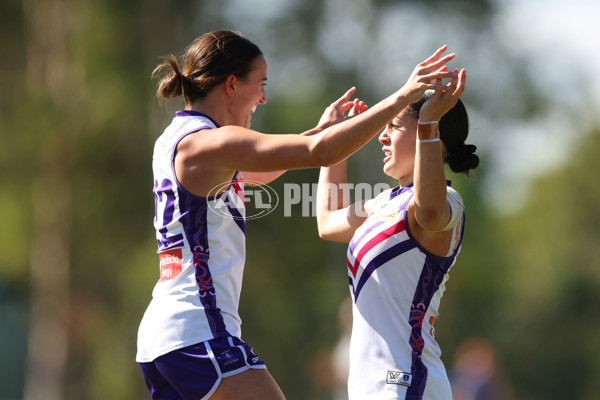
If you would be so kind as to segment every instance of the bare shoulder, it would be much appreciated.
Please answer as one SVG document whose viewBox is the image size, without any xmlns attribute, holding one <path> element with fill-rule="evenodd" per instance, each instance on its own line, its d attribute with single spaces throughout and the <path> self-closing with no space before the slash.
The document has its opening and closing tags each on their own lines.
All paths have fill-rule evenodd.
<svg viewBox="0 0 600 400">
<path fill-rule="evenodd" d="M 198 131 L 190 134 L 181 140 L 177 147 L 174 163 L 174 167 L 177 178 L 179 182 L 186 190 L 195 195 L 203 197 L 210 195 L 212 190 L 216 187 L 231 180 L 236 170 L 224 167 L 218 163 L 218 156 L 214 154 L 219 145 L 217 142 L 219 135 L 218 128 Z"/>
</svg>

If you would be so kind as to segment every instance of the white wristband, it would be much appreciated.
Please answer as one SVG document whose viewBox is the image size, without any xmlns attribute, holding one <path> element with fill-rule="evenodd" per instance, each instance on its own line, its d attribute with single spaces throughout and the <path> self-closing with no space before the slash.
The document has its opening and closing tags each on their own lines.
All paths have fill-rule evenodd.
<svg viewBox="0 0 600 400">
<path fill-rule="evenodd" d="M 439 142 L 440 140 L 440 138 L 437 138 L 433 139 L 426 139 L 420 140 L 422 139 L 417 139 L 418 142 L 425 143 Z"/>
<path fill-rule="evenodd" d="M 428 121 L 424 122 L 420 120 L 418 120 L 418 125 L 424 125 L 439 124 L 439 121 Z"/>
</svg>

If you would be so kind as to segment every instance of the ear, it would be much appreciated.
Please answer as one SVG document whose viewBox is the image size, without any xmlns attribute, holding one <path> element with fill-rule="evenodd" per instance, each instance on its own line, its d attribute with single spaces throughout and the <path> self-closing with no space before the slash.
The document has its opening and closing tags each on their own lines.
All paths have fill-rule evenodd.
<svg viewBox="0 0 600 400">
<path fill-rule="evenodd" d="M 225 80 L 224 85 L 225 83 L 225 89 L 227 94 L 232 98 L 235 94 L 235 90 L 237 82 L 237 78 L 233 75 L 229 75 Z"/>
</svg>

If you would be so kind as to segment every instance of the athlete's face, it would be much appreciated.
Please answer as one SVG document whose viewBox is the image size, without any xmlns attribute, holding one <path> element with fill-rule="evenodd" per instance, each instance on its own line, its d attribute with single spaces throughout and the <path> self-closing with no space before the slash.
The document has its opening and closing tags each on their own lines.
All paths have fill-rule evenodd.
<svg viewBox="0 0 600 400">
<path fill-rule="evenodd" d="M 246 78 L 242 80 L 236 80 L 236 94 L 235 101 L 236 113 L 238 116 L 238 125 L 249 128 L 252 115 L 259 104 L 264 104 L 267 102 L 266 93 L 264 87 L 266 85 L 268 68 L 265 58 L 261 55 L 254 60 L 252 69 Z"/>
<path fill-rule="evenodd" d="M 402 185 L 412 183 L 412 177 L 414 169 L 417 121 L 405 108 L 391 123 L 387 125 L 383 132 L 379 135 L 379 140 L 382 145 L 382 150 L 384 154 L 384 161 L 383 171 L 389 176 L 400 180 Z"/>
</svg>

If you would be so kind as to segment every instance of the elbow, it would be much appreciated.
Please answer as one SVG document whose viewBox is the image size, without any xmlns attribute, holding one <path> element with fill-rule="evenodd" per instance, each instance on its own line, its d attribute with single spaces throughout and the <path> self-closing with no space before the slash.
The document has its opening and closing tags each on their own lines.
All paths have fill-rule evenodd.
<svg viewBox="0 0 600 400">
<path fill-rule="evenodd" d="M 338 236 L 338 235 L 333 234 L 332 232 L 328 232 L 323 230 L 319 230 L 318 232 L 319 234 L 319 238 L 326 241 L 343 242 L 343 240 L 340 240 Z"/>
<path fill-rule="evenodd" d="M 325 228 L 325 224 L 318 215 L 317 218 L 317 228 L 318 234 L 321 239 L 328 240 L 328 235 Z"/>
<path fill-rule="evenodd" d="M 445 223 L 444 218 L 444 212 L 432 207 L 426 208 L 415 208 L 415 218 L 418 225 L 427 230 L 435 231 L 443 227 Z"/>
<path fill-rule="evenodd" d="M 332 232 L 329 230 L 327 228 L 326 218 L 321 217 L 317 216 L 317 227 L 319 238 L 327 241 L 331 241 L 334 240 L 333 237 Z"/>
<path fill-rule="evenodd" d="M 332 240 L 332 236 L 331 233 L 327 232 L 326 230 L 319 228 L 318 231 L 319 238 L 323 240 L 330 241 Z"/>
</svg>

